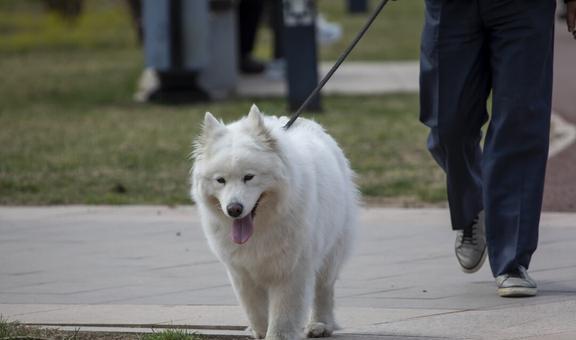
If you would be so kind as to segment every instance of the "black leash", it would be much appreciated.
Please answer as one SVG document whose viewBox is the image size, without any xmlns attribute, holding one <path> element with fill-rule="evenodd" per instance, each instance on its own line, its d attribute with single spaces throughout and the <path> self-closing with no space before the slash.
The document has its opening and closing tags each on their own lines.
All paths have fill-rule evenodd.
<svg viewBox="0 0 576 340">
<path fill-rule="evenodd" d="M 289 129 L 309 103 L 320 91 L 343 62 L 361 39 L 376 18 L 388 2 L 390 0 L 382 0 L 369 19 L 346 50 L 342 53 L 336 62 L 329 71 L 319 83 L 316 87 L 298 109 L 291 117 L 284 127 L 285 130 Z"/>
</svg>

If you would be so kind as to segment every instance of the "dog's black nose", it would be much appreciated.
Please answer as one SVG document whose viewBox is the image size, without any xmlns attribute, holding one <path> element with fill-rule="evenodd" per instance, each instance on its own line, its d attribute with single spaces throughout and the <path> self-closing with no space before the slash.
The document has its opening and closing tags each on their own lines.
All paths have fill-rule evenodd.
<svg viewBox="0 0 576 340">
<path fill-rule="evenodd" d="M 242 204 L 238 203 L 232 203 L 227 206 L 227 210 L 228 214 L 232 217 L 237 217 L 241 215 L 243 210 L 243 208 Z"/>
</svg>

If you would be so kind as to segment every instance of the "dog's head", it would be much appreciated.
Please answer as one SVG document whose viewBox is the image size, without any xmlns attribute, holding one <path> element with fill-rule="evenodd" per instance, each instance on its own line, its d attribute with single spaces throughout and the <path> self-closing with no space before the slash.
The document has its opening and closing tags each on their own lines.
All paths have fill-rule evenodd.
<svg viewBox="0 0 576 340">
<path fill-rule="evenodd" d="M 206 203 L 208 207 L 231 225 L 233 242 L 244 244 L 253 234 L 255 217 L 261 215 L 263 209 L 271 209 L 285 181 L 284 165 L 278 151 L 277 141 L 265 124 L 264 118 L 257 107 L 253 105 L 247 117 L 229 125 L 225 125 L 208 112 L 206 113 L 201 135 L 196 141 L 193 154 L 195 161 L 192 177 L 192 196 L 198 202 Z"/>
</svg>

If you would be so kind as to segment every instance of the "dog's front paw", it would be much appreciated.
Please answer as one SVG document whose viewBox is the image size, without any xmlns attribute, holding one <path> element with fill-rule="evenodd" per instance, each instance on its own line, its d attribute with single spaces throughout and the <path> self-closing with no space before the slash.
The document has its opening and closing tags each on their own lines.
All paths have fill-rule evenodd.
<svg viewBox="0 0 576 340">
<path fill-rule="evenodd" d="M 251 333 L 253 338 L 256 339 L 264 339 L 266 335 L 265 332 L 259 332 L 255 330 L 251 327 L 247 327 L 246 330 L 247 331 Z"/>
<path fill-rule="evenodd" d="M 301 334 L 295 333 L 285 333 L 269 332 L 266 336 L 265 340 L 300 340 L 301 338 Z"/>
<path fill-rule="evenodd" d="M 306 333 L 308 338 L 312 338 L 329 337 L 331 336 L 334 330 L 334 327 L 321 322 L 311 322 L 306 328 Z"/>
</svg>

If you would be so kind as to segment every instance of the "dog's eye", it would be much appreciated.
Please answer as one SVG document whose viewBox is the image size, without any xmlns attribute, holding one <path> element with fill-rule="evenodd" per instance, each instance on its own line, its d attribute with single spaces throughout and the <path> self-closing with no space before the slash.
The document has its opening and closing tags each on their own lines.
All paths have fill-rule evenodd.
<svg viewBox="0 0 576 340">
<path fill-rule="evenodd" d="M 249 175 L 245 175 L 243 179 L 245 183 L 246 182 L 247 182 L 254 178 L 254 175 L 252 174 L 247 174 Z"/>
<path fill-rule="evenodd" d="M 215 180 L 219 183 L 224 184 L 226 183 L 226 180 L 222 177 L 219 177 Z"/>
</svg>

